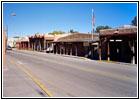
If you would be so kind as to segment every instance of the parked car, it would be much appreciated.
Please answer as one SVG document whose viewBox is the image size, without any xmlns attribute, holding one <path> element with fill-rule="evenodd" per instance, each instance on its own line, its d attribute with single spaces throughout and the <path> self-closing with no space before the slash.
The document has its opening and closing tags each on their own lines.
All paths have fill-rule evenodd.
<svg viewBox="0 0 140 100">
<path fill-rule="evenodd" d="M 52 54 L 53 50 L 53 47 L 48 47 L 46 51 L 46 53 L 47 53 L 51 52 Z"/>
<path fill-rule="evenodd" d="M 7 46 L 6 49 L 7 50 L 12 50 L 12 47 L 11 46 Z"/>
</svg>

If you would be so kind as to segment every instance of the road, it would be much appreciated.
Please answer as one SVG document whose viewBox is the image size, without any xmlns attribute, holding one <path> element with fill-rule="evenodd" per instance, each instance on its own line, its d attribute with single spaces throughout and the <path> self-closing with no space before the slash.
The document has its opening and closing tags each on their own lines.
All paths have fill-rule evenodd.
<svg viewBox="0 0 140 100">
<path fill-rule="evenodd" d="M 121 64 L 109 63 L 91 60 L 87 59 L 87 60 L 76 58 L 69 57 L 65 57 L 60 55 L 49 54 L 38 52 L 29 51 L 17 50 L 10 50 L 12 51 L 7 51 L 6 56 L 6 64 L 11 63 L 10 60 L 14 62 L 17 69 L 21 69 L 16 65 L 17 63 L 19 65 L 27 71 L 34 77 L 42 83 L 47 89 L 49 91 L 56 97 L 136 97 L 137 95 L 137 67 L 136 65 L 128 64 Z"/>
</svg>

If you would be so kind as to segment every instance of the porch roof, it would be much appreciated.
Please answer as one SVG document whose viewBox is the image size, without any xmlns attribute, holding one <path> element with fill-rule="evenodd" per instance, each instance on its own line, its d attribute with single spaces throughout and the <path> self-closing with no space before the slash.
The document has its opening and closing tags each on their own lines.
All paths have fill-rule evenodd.
<svg viewBox="0 0 140 100">
<path fill-rule="evenodd" d="M 27 37 L 22 38 L 20 41 L 23 42 L 28 42 L 29 40 L 29 38 Z"/>
<path fill-rule="evenodd" d="M 137 36 L 137 26 L 127 26 L 120 28 L 108 29 L 100 30 L 100 34 L 99 35 L 100 37 L 105 36 Z"/>
<path fill-rule="evenodd" d="M 67 36 L 60 38 L 56 41 L 52 41 L 57 43 L 60 42 L 88 42 L 98 41 L 99 39 L 99 35 L 97 34 L 93 34 L 93 41 L 92 40 L 92 34 L 78 33 L 76 34 L 71 34 Z"/>
</svg>

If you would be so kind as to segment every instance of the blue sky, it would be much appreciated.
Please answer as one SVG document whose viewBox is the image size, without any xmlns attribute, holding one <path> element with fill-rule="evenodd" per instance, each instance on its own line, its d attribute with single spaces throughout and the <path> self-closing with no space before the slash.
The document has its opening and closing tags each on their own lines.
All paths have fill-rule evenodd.
<svg viewBox="0 0 140 100">
<path fill-rule="evenodd" d="M 47 33 L 52 32 L 55 30 L 59 30 L 63 31 L 67 33 L 71 29 L 82 33 L 86 33 L 91 32 L 92 22 L 92 8 L 94 9 L 95 23 L 95 27 L 103 25 L 107 25 L 113 28 L 121 27 L 121 26 L 125 25 L 129 25 L 131 24 L 131 20 L 136 16 L 137 16 L 137 3 L 4 3 L 3 6 L 3 22 L 4 26 L 8 25 L 8 30 L 9 36 L 10 38 L 14 36 L 23 36 L 32 35 L 38 32 L 41 33 Z M 16 13 L 16 16 L 11 16 L 12 13 Z"/>
</svg>

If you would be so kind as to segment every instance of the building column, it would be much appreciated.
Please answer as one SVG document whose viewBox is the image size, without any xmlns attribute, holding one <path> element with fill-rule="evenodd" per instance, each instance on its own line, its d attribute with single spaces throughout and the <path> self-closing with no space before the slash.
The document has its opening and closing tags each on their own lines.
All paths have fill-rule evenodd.
<svg viewBox="0 0 140 100">
<path fill-rule="evenodd" d="M 46 49 L 46 40 L 44 38 L 44 52 Z"/>
<path fill-rule="evenodd" d="M 22 50 L 24 47 L 24 43 L 22 41 L 21 45 L 22 43 Z"/>
<path fill-rule="evenodd" d="M 26 48 L 26 42 L 24 42 L 24 51 Z"/>
<path fill-rule="evenodd" d="M 27 49 L 27 43 L 25 41 L 25 49 Z"/>
<path fill-rule="evenodd" d="M 23 51 L 25 47 L 24 41 L 23 44 Z"/>
<path fill-rule="evenodd" d="M 66 43 L 66 55 L 68 55 L 68 45 Z"/>
<path fill-rule="evenodd" d="M 77 48 L 77 42 L 75 45 L 76 50 L 75 55 L 77 56 L 78 51 Z"/>
<path fill-rule="evenodd" d="M 47 43 L 47 48 L 45 49 L 48 49 L 48 40 Z"/>
<path fill-rule="evenodd" d="M 107 42 L 107 60 L 110 61 L 110 50 L 109 43 L 109 39 Z"/>
<path fill-rule="evenodd" d="M 56 55 L 58 52 L 58 47 L 56 42 Z"/>
<path fill-rule="evenodd" d="M 23 44 L 21 42 L 20 44 L 21 46 L 21 50 L 23 48 Z"/>
<path fill-rule="evenodd" d="M 91 42 L 91 56 L 92 60 L 94 56 L 94 49 L 93 42 Z"/>
<path fill-rule="evenodd" d="M 70 55 L 72 55 L 72 51 L 73 43 L 70 48 Z"/>
<path fill-rule="evenodd" d="M 39 49 L 41 52 L 41 38 L 39 41 Z"/>
<path fill-rule="evenodd" d="M 28 45 L 27 47 L 28 41 L 26 44 L 26 49 L 28 49 Z"/>
<path fill-rule="evenodd" d="M 23 47 L 21 48 L 24 49 L 24 42 L 22 42 Z"/>
<path fill-rule="evenodd" d="M 53 55 L 54 53 L 54 43 L 52 43 L 53 51 Z"/>
<path fill-rule="evenodd" d="M 102 51 L 101 53 L 102 47 L 102 42 L 100 37 L 99 46 L 99 60 L 102 60 L 101 55 Z"/>
<path fill-rule="evenodd" d="M 34 52 L 36 48 L 36 41 L 34 41 Z"/>
<path fill-rule="evenodd" d="M 49 49 L 49 53 L 51 53 L 50 49 L 52 44 L 50 42 Z"/>
<path fill-rule="evenodd" d="M 132 43 L 133 48 L 132 46 L 133 50 L 133 55 L 132 60 L 132 64 L 135 64 L 135 40 L 133 38 Z"/>
<path fill-rule="evenodd" d="M 62 50 L 61 46 L 62 48 L 61 44 L 59 45 L 60 49 L 59 47 L 60 51 L 60 56 L 61 54 L 61 48 Z"/>
<path fill-rule="evenodd" d="M 28 49 L 30 49 L 30 42 L 28 42 Z"/>
<path fill-rule="evenodd" d="M 34 49 L 33 46 L 33 42 L 31 42 L 32 46 L 32 51 Z"/>
<path fill-rule="evenodd" d="M 65 44 L 64 42 L 63 49 L 63 55 L 65 55 Z"/>
</svg>

